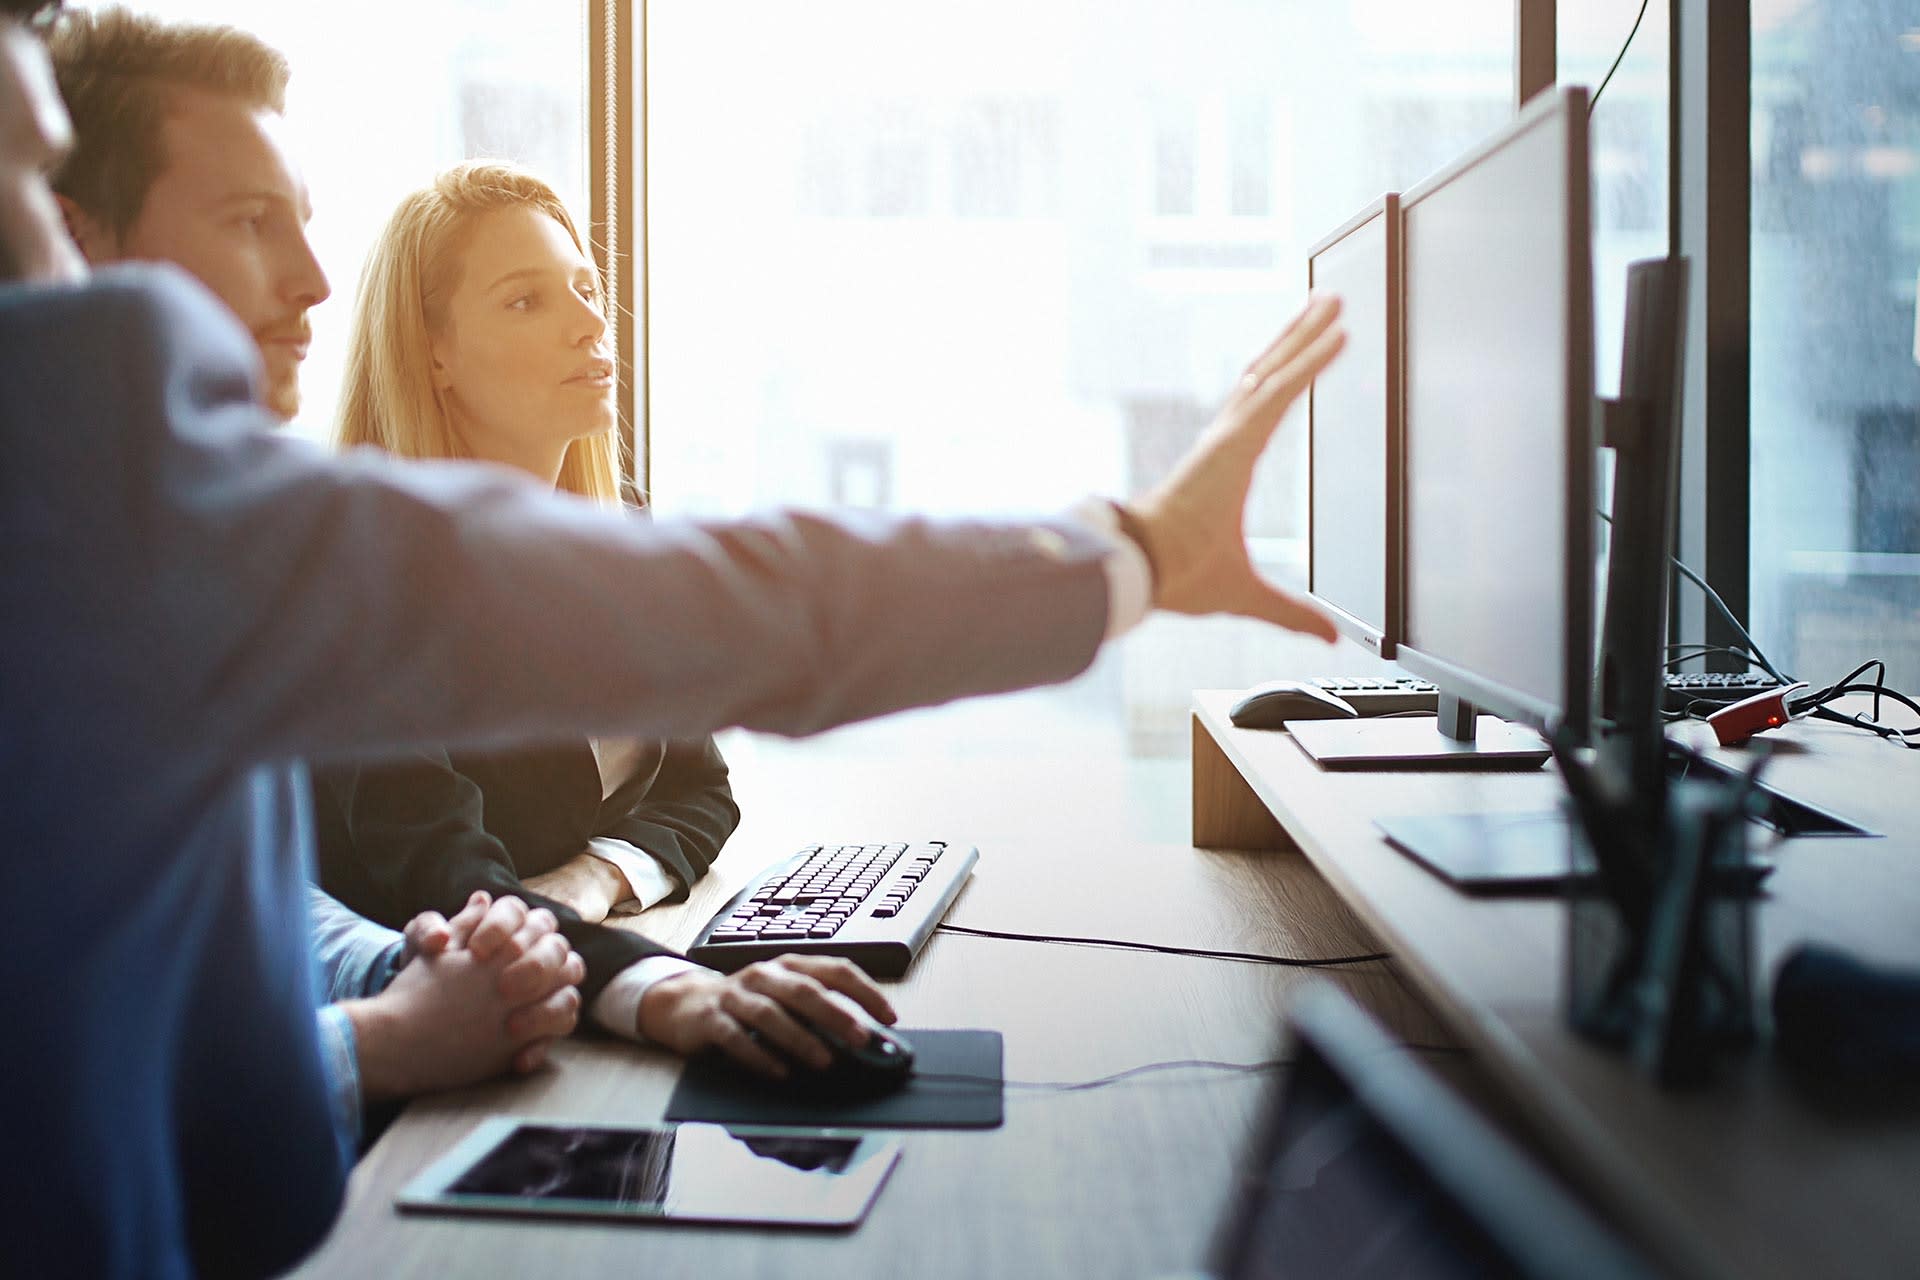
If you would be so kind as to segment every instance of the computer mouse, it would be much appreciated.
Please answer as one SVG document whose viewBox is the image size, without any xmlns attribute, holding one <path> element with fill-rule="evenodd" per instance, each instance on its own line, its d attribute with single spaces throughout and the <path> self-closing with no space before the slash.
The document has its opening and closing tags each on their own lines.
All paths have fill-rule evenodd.
<svg viewBox="0 0 1920 1280">
<path fill-rule="evenodd" d="M 832 1032 L 820 1029 L 802 1015 L 793 1012 L 794 1020 L 825 1043 L 834 1058 L 826 1068 L 815 1068 L 799 1061 L 762 1037 L 759 1042 L 788 1065 L 790 1073 L 786 1081 L 765 1080 L 766 1088 L 825 1101 L 851 1101 L 885 1096 L 904 1087 L 912 1076 L 915 1053 L 909 1040 L 873 1017 L 850 998 L 829 990 L 828 997 L 848 1011 L 869 1030 L 867 1043 L 853 1047 Z"/>
<path fill-rule="evenodd" d="M 1235 727 L 1255 729 L 1279 729 L 1292 720 L 1315 720 L 1359 717 L 1357 710 L 1342 698 L 1313 684 L 1299 680 L 1278 680 L 1250 688 L 1229 710 L 1229 720 Z"/>
</svg>

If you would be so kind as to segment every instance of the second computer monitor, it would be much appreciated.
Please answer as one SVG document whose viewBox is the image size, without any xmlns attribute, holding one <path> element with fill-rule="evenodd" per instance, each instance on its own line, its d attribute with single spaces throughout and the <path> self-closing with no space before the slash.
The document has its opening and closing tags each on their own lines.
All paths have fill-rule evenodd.
<svg viewBox="0 0 1920 1280">
<path fill-rule="evenodd" d="M 1509 719 L 1585 733 L 1591 692 L 1594 501 L 1591 246 L 1585 90 L 1573 88 L 1542 96 L 1499 134 L 1402 197 L 1405 295 L 1404 436 L 1405 620 L 1397 660 L 1457 698 Z"/>
<path fill-rule="evenodd" d="M 1308 536 L 1308 588 L 1314 598 L 1331 612 L 1343 632 L 1384 656 L 1392 658 L 1400 629 L 1399 426 L 1400 333 L 1399 208 L 1397 195 L 1388 193 L 1309 250 L 1308 281 L 1313 293 L 1339 295 L 1347 344 L 1343 354 L 1314 380 L 1308 399 L 1309 483 Z"/>
</svg>

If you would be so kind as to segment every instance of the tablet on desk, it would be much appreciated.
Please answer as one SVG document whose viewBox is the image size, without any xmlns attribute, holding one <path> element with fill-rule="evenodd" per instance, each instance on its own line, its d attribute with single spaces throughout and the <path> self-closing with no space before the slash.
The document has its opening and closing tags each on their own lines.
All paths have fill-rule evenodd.
<svg viewBox="0 0 1920 1280">
<path fill-rule="evenodd" d="M 899 1156 L 899 1140 L 835 1130 L 734 1127 L 695 1123 L 655 1126 L 577 1125 L 498 1116 L 484 1122 L 401 1191 L 395 1203 L 403 1211 L 842 1228 L 860 1223 Z"/>
</svg>

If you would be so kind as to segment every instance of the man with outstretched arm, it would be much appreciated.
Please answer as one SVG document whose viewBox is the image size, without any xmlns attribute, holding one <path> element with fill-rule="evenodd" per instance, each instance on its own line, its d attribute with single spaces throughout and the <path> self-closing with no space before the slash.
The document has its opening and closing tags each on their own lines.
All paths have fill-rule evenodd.
<svg viewBox="0 0 1920 1280">
<path fill-rule="evenodd" d="M 1099 513 L 1032 524 L 773 515 L 747 521 L 640 524 L 481 467 L 331 457 L 271 430 L 254 340 L 203 291 L 172 271 L 150 269 L 0 290 L 0 697 L 0 777 L 10 829 L 0 886 L 28 931 L 0 956 L 0 1015 L 33 1033 L 15 1052 L 0 1114 L 11 1152 L 0 1174 L 0 1226 L 24 1269 L 45 1274 L 256 1274 L 288 1267 L 324 1235 L 342 1192 L 309 984 L 304 852 L 311 835 L 298 759 L 373 753 L 427 742 L 501 743 L 559 734 L 687 736 L 734 725 L 798 735 L 894 710 L 1070 678 L 1152 605 L 1188 613 L 1234 612 L 1332 637 L 1325 618 L 1259 579 L 1248 559 L 1241 523 L 1253 466 L 1286 408 L 1341 346 L 1335 302 L 1317 301 L 1247 369 L 1213 424 L 1169 478 L 1103 530 Z M 879 997 L 847 967 L 768 970 L 770 990 L 716 983 L 695 970 L 662 984 L 657 1040 L 751 1049 L 750 1035 L 799 1036 L 786 1008 L 841 1030 L 827 986 Z M 58 259 L 44 216 L 0 211 L 14 262 Z M 28 73 L 0 71 L 0 139 L 20 140 Z"/>
</svg>

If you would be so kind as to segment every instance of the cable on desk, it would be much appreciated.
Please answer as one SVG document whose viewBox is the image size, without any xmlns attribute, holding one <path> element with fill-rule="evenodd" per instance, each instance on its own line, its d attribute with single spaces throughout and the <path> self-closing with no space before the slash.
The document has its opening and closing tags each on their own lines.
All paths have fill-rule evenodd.
<svg viewBox="0 0 1920 1280">
<path fill-rule="evenodd" d="M 968 1074 L 942 1073 L 914 1073 L 914 1082 L 930 1081 L 951 1082 L 1050 1092 L 1066 1092 L 1087 1091 L 1107 1087 L 1147 1073 L 1189 1069 L 1251 1074 L 1270 1072 L 1293 1065 L 1294 1059 L 1278 1059 L 1255 1063 L 1237 1063 L 1209 1060 L 1188 1059 L 1144 1064 L 1092 1080 L 1078 1081 L 1023 1081 Z"/>
<path fill-rule="evenodd" d="M 1147 1063 L 1094 1079 L 1082 1081 L 1024 1081 L 958 1073 L 916 1073 L 913 1078 L 916 1082 L 925 1081 L 949 1082 L 1057 1093 L 1088 1091 L 1108 1087 L 1145 1074 L 1178 1070 L 1202 1070 L 1244 1074 L 1264 1074 L 1295 1065 L 1296 1059 L 1286 1058 L 1253 1063 L 1237 1063 L 1214 1060 L 1187 1059 Z M 1467 1051 L 1457 1046 L 1410 1043 L 1397 1044 L 1397 1048 L 1412 1051 L 1438 1053 L 1463 1053 Z"/>
<path fill-rule="evenodd" d="M 1920 716 L 1920 703 L 1903 693 L 1885 686 L 1885 662 L 1875 659 L 1863 664 L 1834 684 L 1795 700 L 1793 710 L 1797 713 L 1862 729 L 1911 749 L 1920 749 L 1920 727 L 1899 728 L 1881 723 L 1881 700 L 1885 699 L 1897 703 Z M 1872 713 L 1848 715 L 1834 710 L 1827 704 L 1850 694 L 1870 694 L 1873 698 Z M 1878 669 L 1872 684 L 1855 683 L 1865 672 Z"/>
<path fill-rule="evenodd" d="M 1046 944 L 1100 947 L 1300 968 L 1324 968 L 1348 966 L 1392 959 L 1391 953 L 1379 952 L 1320 958 L 1287 957 L 1245 952 L 1191 948 L 1114 939 L 1030 934 L 993 930 L 943 923 L 935 931 L 986 938 Z"/>
</svg>

